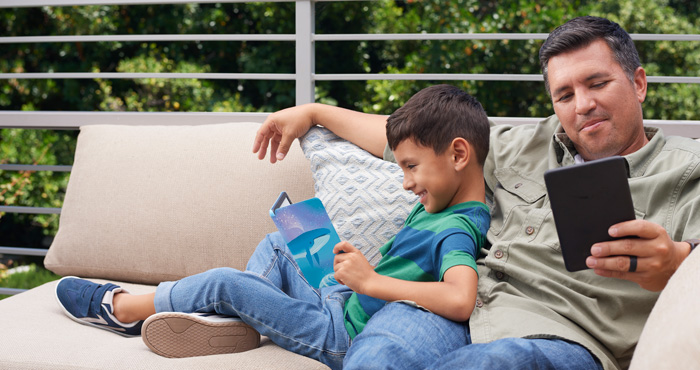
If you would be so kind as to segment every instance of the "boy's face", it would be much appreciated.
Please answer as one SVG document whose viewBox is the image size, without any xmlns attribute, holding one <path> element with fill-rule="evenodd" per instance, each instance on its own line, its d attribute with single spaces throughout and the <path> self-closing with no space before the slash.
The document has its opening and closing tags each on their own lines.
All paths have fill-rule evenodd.
<svg viewBox="0 0 700 370">
<path fill-rule="evenodd" d="M 427 147 L 417 144 L 413 139 L 408 139 L 401 142 L 395 149 L 393 153 L 404 174 L 403 187 L 418 195 L 427 212 L 432 213 L 439 212 L 452 205 L 456 194 L 460 187 L 461 183 L 454 166 L 449 148 L 443 154 L 437 155 L 432 148 Z"/>
</svg>

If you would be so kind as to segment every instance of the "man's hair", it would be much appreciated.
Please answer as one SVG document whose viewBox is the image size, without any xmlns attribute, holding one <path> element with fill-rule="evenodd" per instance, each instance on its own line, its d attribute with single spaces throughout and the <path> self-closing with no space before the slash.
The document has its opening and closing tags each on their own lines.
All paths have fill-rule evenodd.
<svg viewBox="0 0 700 370">
<path fill-rule="evenodd" d="M 479 164 L 483 166 L 489 147 L 489 141 L 490 127 L 486 113 L 480 103 L 472 96 L 456 87 L 449 85 L 436 85 L 424 89 L 412 96 L 404 105 L 389 116 L 386 127 L 387 137 L 390 149 L 394 151 L 403 140 L 413 139 L 416 143 L 433 149 L 436 154 L 441 154 L 447 149 L 454 139 L 460 137 L 466 140 L 473 148 Z"/>
<path fill-rule="evenodd" d="M 613 53 L 614 57 L 630 81 L 634 81 L 634 74 L 636 69 L 641 66 L 638 52 L 629 34 L 616 23 L 604 18 L 584 16 L 573 19 L 558 27 L 550 33 L 540 49 L 539 54 L 540 63 L 543 74 L 547 93 L 551 94 L 548 78 L 548 63 L 551 58 L 563 53 L 573 51 L 585 47 L 598 40 L 604 40 Z"/>
</svg>

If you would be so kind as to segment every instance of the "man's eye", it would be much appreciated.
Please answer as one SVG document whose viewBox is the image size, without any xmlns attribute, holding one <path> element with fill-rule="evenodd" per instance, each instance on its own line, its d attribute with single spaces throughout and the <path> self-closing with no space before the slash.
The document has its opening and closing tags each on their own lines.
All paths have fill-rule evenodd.
<svg viewBox="0 0 700 370">
<path fill-rule="evenodd" d="M 408 170 L 409 169 L 410 170 L 416 167 L 416 165 L 412 164 L 410 164 L 406 166 Z"/>
<path fill-rule="evenodd" d="M 561 96 L 558 101 L 563 102 L 568 101 L 572 96 L 572 94 L 566 94 L 562 96 Z"/>
<path fill-rule="evenodd" d="M 592 85 L 593 88 L 597 88 L 604 87 L 609 82 L 605 81 L 603 82 L 596 83 Z"/>
</svg>

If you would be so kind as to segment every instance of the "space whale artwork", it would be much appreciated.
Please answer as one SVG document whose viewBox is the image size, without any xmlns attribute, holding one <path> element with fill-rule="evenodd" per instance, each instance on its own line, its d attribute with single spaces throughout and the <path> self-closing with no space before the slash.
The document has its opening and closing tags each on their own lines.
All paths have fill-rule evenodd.
<svg viewBox="0 0 700 370">
<path fill-rule="evenodd" d="M 340 239 L 320 199 L 313 198 L 297 203 L 292 203 L 286 193 L 282 192 L 270 211 L 272 219 L 286 243 L 291 253 L 308 282 L 316 288 L 337 284 L 333 276 L 333 262 L 334 256 L 333 249 Z"/>
</svg>

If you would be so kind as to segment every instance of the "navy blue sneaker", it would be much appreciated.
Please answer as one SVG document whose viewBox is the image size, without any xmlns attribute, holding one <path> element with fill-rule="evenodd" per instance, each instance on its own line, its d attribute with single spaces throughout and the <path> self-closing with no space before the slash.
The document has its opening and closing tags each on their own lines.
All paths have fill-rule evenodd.
<svg viewBox="0 0 700 370">
<path fill-rule="evenodd" d="M 125 291 L 121 288 L 111 283 L 103 285 L 74 277 L 63 277 L 56 286 L 56 297 L 60 306 L 69 317 L 79 323 L 110 331 L 126 337 L 140 336 L 143 320 L 125 324 L 119 321 L 113 314 L 113 298 L 114 294 Z"/>
</svg>

